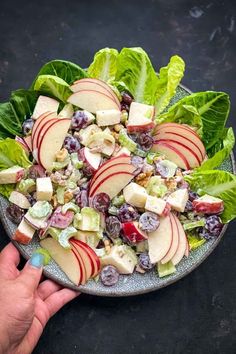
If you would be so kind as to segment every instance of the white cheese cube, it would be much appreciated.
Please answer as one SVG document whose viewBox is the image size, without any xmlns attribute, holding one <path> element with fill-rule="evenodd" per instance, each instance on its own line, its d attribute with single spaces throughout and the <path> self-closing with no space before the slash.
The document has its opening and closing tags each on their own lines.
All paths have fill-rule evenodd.
<svg viewBox="0 0 236 354">
<path fill-rule="evenodd" d="M 102 257 L 101 260 L 102 265 L 112 265 L 117 268 L 118 272 L 121 274 L 132 274 L 137 263 L 137 260 L 135 256 L 131 252 L 133 251 L 128 251 L 123 245 L 119 246 L 115 245 L 111 249 L 110 253 Z"/>
<path fill-rule="evenodd" d="M 50 201 L 52 197 L 53 193 L 53 188 L 52 183 L 50 177 L 42 177 L 36 179 L 36 198 L 39 202 L 39 200 L 44 201 Z"/>
<path fill-rule="evenodd" d="M 163 199 L 152 196 L 148 196 L 146 201 L 145 208 L 146 210 L 150 211 L 159 215 L 162 215 L 166 206 L 166 201 L 163 200 Z"/>
<path fill-rule="evenodd" d="M 136 207 L 143 208 L 144 208 L 146 202 L 147 196 L 148 196 L 146 191 L 145 188 L 133 182 L 129 184 L 123 189 L 123 194 L 126 202 L 131 205 Z"/>
<path fill-rule="evenodd" d="M 34 234 L 35 230 L 35 229 L 30 226 L 25 220 L 24 218 L 23 218 L 18 226 L 18 227 L 13 236 L 13 240 L 23 244 L 28 244 L 31 240 Z"/>
<path fill-rule="evenodd" d="M 46 96 L 40 95 L 36 103 L 32 116 L 32 118 L 36 120 L 38 117 L 44 113 L 49 112 L 57 112 L 59 106 L 59 102 L 56 100 L 52 98 Z"/>
<path fill-rule="evenodd" d="M 109 109 L 111 110 L 105 110 L 97 111 L 96 113 L 96 117 L 97 125 L 100 126 L 107 126 L 116 124 L 120 123 L 121 117 L 121 113 L 119 110 L 113 109 Z"/>
<path fill-rule="evenodd" d="M 184 212 L 186 204 L 188 200 L 188 190 L 186 189 L 179 189 L 169 195 L 167 201 L 171 206 L 171 208 L 175 210 L 180 212 Z"/>
<path fill-rule="evenodd" d="M 19 166 L 13 166 L 13 167 L 3 170 L 0 173 L 0 184 L 9 184 L 16 183 L 20 181 L 24 175 L 24 174 L 25 169 Z"/>
</svg>

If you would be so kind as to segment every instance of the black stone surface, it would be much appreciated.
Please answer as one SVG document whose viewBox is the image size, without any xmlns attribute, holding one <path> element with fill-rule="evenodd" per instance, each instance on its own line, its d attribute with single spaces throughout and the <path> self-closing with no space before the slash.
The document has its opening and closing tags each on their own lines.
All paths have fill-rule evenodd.
<svg viewBox="0 0 236 354">
<path fill-rule="evenodd" d="M 124 46 L 141 46 L 149 53 L 155 68 L 165 65 L 172 54 L 179 54 L 186 60 L 186 72 L 183 83 L 194 91 L 210 89 L 226 91 L 231 95 L 232 107 L 228 124 L 236 128 L 235 118 L 236 112 L 236 71 L 235 67 L 236 45 L 236 6 L 234 1 L 165 0 L 127 1 L 87 1 L 83 0 L 71 1 L 11 1 L 2 0 L 0 4 L 0 101 L 7 100 L 11 90 L 29 86 L 41 65 L 50 59 L 59 58 L 71 60 L 85 67 L 91 62 L 94 53 L 97 49 L 107 46 L 120 49 Z M 236 223 L 232 221 L 224 238 L 212 255 L 196 270 L 179 282 L 160 291 L 141 296 L 126 298 L 101 298 L 82 295 L 75 301 L 69 304 L 50 320 L 34 352 L 35 354 L 88 353 L 110 354 L 123 353 L 155 353 L 159 354 L 186 353 L 236 353 L 236 244 L 235 233 Z M 1 227 L 0 247 L 2 248 L 9 240 Z"/>
</svg>

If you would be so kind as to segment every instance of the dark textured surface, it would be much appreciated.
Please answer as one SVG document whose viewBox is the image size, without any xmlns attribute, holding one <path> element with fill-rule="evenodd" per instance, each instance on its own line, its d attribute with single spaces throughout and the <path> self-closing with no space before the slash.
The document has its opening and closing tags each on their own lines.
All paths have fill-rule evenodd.
<svg viewBox="0 0 236 354">
<path fill-rule="evenodd" d="M 234 117 L 236 113 L 236 71 L 235 67 L 236 43 L 235 33 L 236 7 L 233 1 L 184 1 L 180 0 L 144 1 L 64 1 L 16 2 L 3 0 L 0 7 L 0 101 L 7 99 L 11 90 L 29 85 L 40 66 L 46 61 L 55 58 L 70 59 L 85 67 L 92 59 L 93 53 L 99 48 L 106 46 L 120 47 L 140 45 L 147 50 L 156 68 L 166 63 L 170 55 L 177 53 L 184 57 L 187 67 L 184 83 L 194 91 L 210 89 L 227 91 L 231 95 L 232 107 L 229 123 L 236 128 Z M 235 353 L 236 335 L 236 260 L 235 221 L 229 225 L 227 234 L 211 256 L 196 270 L 187 277 L 172 286 L 151 294 L 131 298 L 115 299 L 82 296 L 67 306 L 50 321 L 35 351 L 40 354 L 81 353 L 163 353 Z M 3 246 L 9 241 L 2 230 L 0 245 Z"/>
</svg>

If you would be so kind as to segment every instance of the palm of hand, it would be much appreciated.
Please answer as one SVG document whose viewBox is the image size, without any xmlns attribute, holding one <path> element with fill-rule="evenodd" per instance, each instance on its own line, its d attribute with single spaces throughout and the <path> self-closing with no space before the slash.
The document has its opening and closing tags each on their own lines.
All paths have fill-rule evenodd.
<svg viewBox="0 0 236 354">
<path fill-rule="evenodd" d="M 41 275 L 41 270 L 27 266 L 20 272 L 17 268 L 19 261 L 19 253 L 11 243 L 0 253 L 0 280 L 1 284 L 0 291 L 0 307 L 5 310 L 0 312 L 0 321 L 3 325 L 2 333 L 4 333 L 5 344 L 8 349 L 3 352 L 25 353 L 23 354 L 31 353 L 37 342 L 48 320 L 66 303 L 79 294 L 69 289 L 63 289 L 57 284 L 49 280 L 45 280 L 38 285 Z M 0 341 L 0 349 L 1 347 L 1 339 Z"/>
</svg>

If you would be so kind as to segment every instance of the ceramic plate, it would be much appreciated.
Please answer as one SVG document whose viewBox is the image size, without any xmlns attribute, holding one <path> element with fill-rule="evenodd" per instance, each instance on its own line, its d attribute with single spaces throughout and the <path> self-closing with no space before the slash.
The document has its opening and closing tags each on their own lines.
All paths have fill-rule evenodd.
<svg viewBox="0 0 236 354">
<path fill-rule="evenodd" d="M 158 278 L 154 271 L 142 275 L 137 272 L 130 276 L 120 276 L 119 282 L 114 287 L 105 287 L 99 282 L 97 283 L 91 279 L 85 286 L 75 286 L 60 269 L 54 261 L 50 262 L 44 269 L 45 276 L 67 287 L 89 294 L 103 296 L 111 296 L 115 297 L 122 296 L 128 296 L 141 294 L 156 290 L 169 285 L 184 277 L 201 264 L 210 254 L 221 240 L 227 228 L 226 224 L 218 238 L 207 242 L 195 251 L 190 252 L 189 258 L 183 259 L 177 267 L 177 272 L 169 276 L 162 278 Z M 16 227 L 6 216 L 5 212 L 8 202 L 6 199 L 0 196 L 0 216 L 8 236 L 11 238 L 16 228 Z M 29 259 L 35 249 L 39 247 L 39 243 L 37 237 L 34 238 L 31 244 L 26 246 L 13 242 L 24 258 Z M 172 104 L 192 92 L 182 85 L 179 86 L 176 94 L 171 103 Z M 222 164 L 221 169 L 224 170 L 235 173 L 234 157 L 232 156 Z"/>
</svg>

